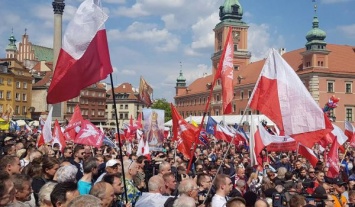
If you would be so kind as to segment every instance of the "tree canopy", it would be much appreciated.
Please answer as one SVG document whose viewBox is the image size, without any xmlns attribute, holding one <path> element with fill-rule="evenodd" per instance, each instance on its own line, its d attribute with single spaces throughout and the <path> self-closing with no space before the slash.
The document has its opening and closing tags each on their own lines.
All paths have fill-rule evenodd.
<svg viewBox="0 0 355 207">
<path fill-rule="evenodd" d="M 165 111 L 165 122 L 166 122 L 172 119 L 170 103 L 168 102 L 167 101 L 165 98 L 160 98 L 162 99 L 158 99 L 154 100 L 154 102 L 151 106 L 152 109 L 160 109 Z"/>
</svg>

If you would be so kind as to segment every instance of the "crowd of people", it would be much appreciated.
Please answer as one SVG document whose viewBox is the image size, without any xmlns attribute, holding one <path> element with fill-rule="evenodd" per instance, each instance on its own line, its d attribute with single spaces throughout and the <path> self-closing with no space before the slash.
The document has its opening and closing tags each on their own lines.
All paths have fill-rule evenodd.
<svg viewBox="0 0 355 207">
<path fill-rule="evenodd" d="M 251 165 L 248 148 L 242 145 L 238 146 L 231 145 L 217 140 L 211 140 L 208 145 L 198 145 L 193 156 L 191 168 L 187 170 L 190 161 L 176 150 L 170 138 L 164 141 L 164 151 L 150 152 L 149 156 L 136 156 L 138 141 L 133 139 L 130 153 L 124 145 L 121 154 L 119 149 L 104 145 L 100 149 L 68 142 L 62 153 L 56 145 L 46 144 L 36 148 L 37 134 L 31 134 L 23 131 L 15 134 L 2 132 L 0 136 L 1 146 L 0 171 L 0 206 L 31 207 L 88 206 L 119 207 L 125 206 L 148 207 L 170 206 L 179 207 L 206 206 L 219 207 L 250 207 L 287 206 L 291 207 L 312 206 L 340 207 L 353 206 L 355 202 L 355 193 L 354 189 L 355 179 L 354 159 L 355 153 L 350 146 L 345 153 L 339 153 L 339 164 L 341 172 L 337 178 L 327 177 L 328 166 L 321 157 L 316 166 L 311 166 L 307 159 L 302 157 L 295 152 L 266 152 L 263 166 L 256 167 Z M 320 155 L 316 145 L 314 151 Z"/>
</svg>

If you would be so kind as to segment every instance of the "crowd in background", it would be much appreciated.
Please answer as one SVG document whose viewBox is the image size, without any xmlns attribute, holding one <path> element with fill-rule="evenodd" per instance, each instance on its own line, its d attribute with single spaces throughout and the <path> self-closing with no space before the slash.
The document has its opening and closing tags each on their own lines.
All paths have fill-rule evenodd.
<svg viewBox="0 0 355 207">
<path fill-rule="evenodd" d="M 304 206 L 333 206 L 337 207 L 354 206 L 355 200 L 354 183 L 355 185 L 354 152 L 350 146 L 345 153 L 339 153 L 340 175 L 336 178 L 327 177 L 328 166 L 316 145 L 314 149 L 320 160 L 316 166 L 311 166 L 307 159 L 302 157 L 295 152 L 264 152 L 265 157 L 263 166 L 256 167 L 251 165 L 248 147 L 242 145 L 238 146 L 232 145 L 228 151 L 228 144 L 221 141 L 213 140 L 207 145 L 199 145 L 194 152 L 191 168 L 187 171 L 189 160 L 176 150 L 169 137 L 164 143 L 164 150 L 159 152 L 150 152 L 149 156 L 136 155 L 138 144 L 137 139 L 122 146 L 123 154 L 116 148 L 104 145 L 100 149 L 68 142 L 62 153 L 57 145 L 46 144 L 36 148 L 37 135 L 23 131 L 15 134 L 4 133 L 0 134 L 1 147 L 0 170 L 0 206 L 52 207 L 59 206 L 102 206 L 107 207 L 134 206 L 138 207 L 161 206 L 174 206 L 178 207 L 203 206 L 221 207 L 242 206 L 250 207 L 283 206 L 297 207 Z"/>
</svg>

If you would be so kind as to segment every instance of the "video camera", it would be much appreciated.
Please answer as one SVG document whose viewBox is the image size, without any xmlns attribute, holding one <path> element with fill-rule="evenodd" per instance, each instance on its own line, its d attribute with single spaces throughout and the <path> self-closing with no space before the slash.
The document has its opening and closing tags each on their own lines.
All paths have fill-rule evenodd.
<svg viewBox="0 0 355 207">
<path fill-rule="evenodd" d="M 311 195 L 308 194 L 304 195 L 308 204 L 309 201 L 314 201 L 316 207 L 324 207 L 325 205 L 325 200 L 327 200 L 328 199 L 326 195 Z"/>
<path fill-rule="evenodd" d="M 286 197 L 284 193 L 274 193 L 272 196 L 272 206 L 275 207 L 286 207 L 287 205 L 287 201 Z"/>
</svg>

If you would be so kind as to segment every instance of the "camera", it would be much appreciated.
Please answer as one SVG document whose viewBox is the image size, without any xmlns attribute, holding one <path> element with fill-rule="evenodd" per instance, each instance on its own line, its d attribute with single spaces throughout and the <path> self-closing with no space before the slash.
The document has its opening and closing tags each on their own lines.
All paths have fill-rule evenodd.
<svg viewBox="0 0 355 207">
<path fill-rule="evenodd" d="M 281 193 L 274 193 L 272 196 L 272 204 L 273 202 L 272 206 L 275 207 L 285 207 L 287 206 L 287 202 L 285 194 Z"/>
</svg>

